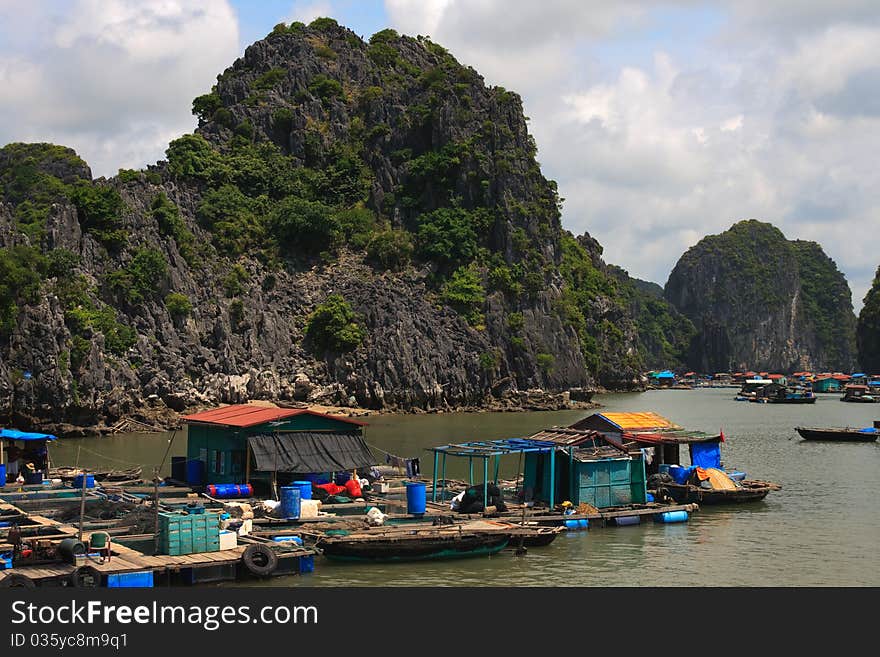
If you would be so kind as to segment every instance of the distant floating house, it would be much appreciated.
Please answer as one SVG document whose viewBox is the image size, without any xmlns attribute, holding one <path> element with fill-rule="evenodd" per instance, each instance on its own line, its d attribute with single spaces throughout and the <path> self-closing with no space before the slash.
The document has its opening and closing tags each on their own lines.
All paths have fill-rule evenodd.
<svg viewBox="0 0 880 657">
<path fill-rule="evenodd" d="M 816 378 L 812 383 L 812 388 L 814 392 L 820 392 L 824 393 L 831 392 L 839 392 L 843 387 L 842 382 L 837 378 L 830 376 L 824 376 L 826 377 Z"/>
<path fill-rule="evenodd" d="M 281 476 L 291 481 L 295 476 L 313 473 L 339 472 L 376 465 L 376 460 L 363 438 L 364 423 L 347 418 L 320 413 L 304 409 L 288 409 L 245 404 L 226 406 L 184 416 L 182 420 L 187 426 L 187 462 L 198 466 L 188 470 L 187 481 L 192 484 L 252 483 L 259 489 L 266 489 Z"/>
</svg>

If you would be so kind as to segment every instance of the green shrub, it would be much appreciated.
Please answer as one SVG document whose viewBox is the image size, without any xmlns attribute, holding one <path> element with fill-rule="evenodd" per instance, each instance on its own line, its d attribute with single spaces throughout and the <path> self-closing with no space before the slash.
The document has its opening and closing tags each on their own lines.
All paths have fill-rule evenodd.
<svg viewBox="0 0 880 657">
<path fill-rule="evenodd" d="M 337 28 L 339 27 L 338 23 L 335 19 L 328 17 L 317 17 L 307 26 L 310 28 L 319 31 L 325 31 L 329 29 Z"/>
<path fill-rule="evenodd" d="M 478 273 L 474 267 L 462 267 L 455 271 L 451 277 L 441 288 L 441 297 L 444 302 L 465 318 L 471 326 L 478 327 L 482 325 L 484 318 L 481 311 L 486 299 L 485 291 L 481 284 Z"/>
<path fill-rule="evenodd" d="M 127 183 L 136 182 L 140 180 L 141 172 L 136 170 L 131 169 L 127 169 L 119 168 L 117 175 L 118 180 L 122 183 Z"/>
<path fill-rule="evenodd" d="M 305 329 L 306 335 L 317 349 L 322 351 L 341 352 L 339 353 L 355 350 L 365 337 L 365 331 L 357 322 L 357 316 L 342 296 L 337 294 L 331 295 L 308 316 Z"/>
<path fill-rule="evenodd" d="M 413 244 L 409 233 L 405 231 L 392 229 L 387 229 L 374 233 L 367 246 L 367 255 L 369 259 L 379 265 L 384 269 L 399 270 L 409 264 L 413 253 Z"/>
<path fill-rule="evenodd" d="M 517 279 L 513 269 L 506 265 L 497 265 L 489 270 L 488 277 L 488 284 L 491 289 L 497 290 L 515 297 L 521 295 L 523 288 L 522 284 Z"/>
<path fill-rule="evenodd" d="M 249 119 L 245 119 L 240 123 L 238 124 L 234 130 L 234 134 L 247 140 L 252 141 L 254 137 L 254 129 L 253 125 Z"/>
<path fill-rule="evenodd" d="M 317 56 L 326 59 L 332 60 L 336 60 L 338 56 L 334 50 L 328 46 L 323 44 L 318 44 L 314 49 Z"/>
<path fill-rule="evenodd" d="M 269 91 L 279 84 L 287 75 L 286 69 L 278 67 L 275 67 L 257 77 L 253 82 L 251 86 L 252 89 L 260 91 Z"/>
<path fill-rule="evenodd" d="M 239 299 L 234 299 L 230 304 L 228 312 L 229 312 L 230 323 L 233 330 L 237 332 L 243 328 L 244 316 L 244 309 L 243 302 Z"/>
<path fill-rule="evenodd" d="M 331 208 L 323 203 L 294 197 L 289 197 L 276 205 L 268 217 L 268 227 L 270 234 L 276 238 L 281 245 L 288 248 L 297 247 L 311 253 L 317 253 L 327 248 L 333 240 L 336 227 L 331 218 Z"/>
<path fill-rule="evenodd" d="M 151 215 L 157 222 L 161 234 L 172 237 L 175 241 L 182 256 L 189 262 L 194 255 L 194 247 L 195 239 L 192 233 L 187 227 L 180 215 L 178 207 L 168 199 L 164 192 L 160 192 L 153 199 L 150 206 Z"/>
<path fill-rule="evenodd" d="M 212 231 L 212 240 L 219 251 L 231 256 L 239 255 L 245 251 L 253 244 L 258 242 L 263 234 L 262 211 L 261 203 L 244 195 L 238 187 L 227 184 L 204 195 L 196 211 L 196 216 L 201 224 Z"/>
<path fill-rule="evenodd" d="M 198 117 L 201 122 L 207 122 L 210 118 L 214 116 L 215 112 L 222 107 L 222 101 L 214 88 L 210 93 L 204 94 L 195 98 L 192 103 L 192 114 Z"/>
<path fill-rule="evenodd" d="M 68 250 L 63 248 L 54 248 L 46 256 L 46 275 L 49 277 L 69 280 L 75 276 L 75 269 L 80 266 L 81 262 L 79 256 Z"/>
<path fill-rule="evenodd" d="M 249 276 L 245 269 L 239 264 L 234 265 L 223 279 L 222 284 L 227 297 L 235 297 L 241 295 L 244 291 L 244 284 L 249 280 Z"/>
<path fill-rule="evenodd" d="M 543 372 L 548 373 L 552 371 L 555 363 L 555 358 L 552 354 L 540 352 L 536 354 L 536 362 L 538 366 Z"/>
<path fill-rule="evenodd" d="M 112 187 L 79 180 L 70 190 L 70 198 L 76 207 L 82 227 L 100 242 L 110 249 L 120 249 L 127 241 L 127 234 L 123 227 L 122 214 L 124 203 L 118 192 Z"/>
<path fill-rule="evenodd" d="M 45 272 L 47 264 L 45 259 L 36 248 L 25 246 L 14 246 L 7 248 L 0 248 L 0 335 L 8 335 L 14 329 L 19 315 L 20 305 L 36 303 L 41 282 L 41 273 Z"/>
<path fill-rule="evenodd" d="M 215 111 L 212 117 L 212 120 L 219 125 L 232 129 L 235 127 L 235 118 L 231 111 L 225 107 L 221 107 Z"/>
<path fill-rule="evenodd" d="M 166 154 L 168 161 L 168 170 L 174 177 L 183 178 L 190 177 L 216 184 L 228 180 L 230 174 L 220 154 L 200 135 L 190 134 L 181 137 L 170 142 Z"/>
<path fill-rule="evenodd" d="M 106 277 L 106 282 L 110 288 L 118 292 L 129 304 L 138 304 L 155 296 L 162 286 L 167 272 L 167 264 L 164 256 L 158 251 L 148 248 L 142 248 L 137 250 L 131 262 L 123 268 L 109 273 Z"/>
<path fill-rule="evenodd" d="M 332 218 L 335 242 L 340 243 L 344 242 L 356 248 L 364 248 L 370 240 L 375 226 L 376 216 L 372 211 L 360 206 L 356 206 L 335 212 Z"/>
<path fill-rule="evenodd" d="M 484 352 L 479 355 L 479 361 L 481 369 L 488 372 L 492 371 L 498 366 L 499 357 L 496 352 L 492 351 L 493 352 Z"/>
<path fill-rule="evenodd" d="M 342 98 L 344 95 L 342 84 L 338 81 L 323 74 L 317 74 L 311 81 L 308 86 L 309 91 L 316 97 L 320 99 L 325 106 L 334 98 Z"/>
<path fill-rule="evenodd" d="M 469 211 L 462 208 L 441 208 L 429 213 L 421 215 L 418 219 L 420 225 L 417 232 L 417 252 L 422 258 L 434 261 L 446 271 L 471 262 L 477 255 L 481 239 L 491 225 L 492 219 L 491 212 L 485 208 Z"/>
<path fill-rule="evenodd" d="M 170 315 L 176 319 L 180 319 L 189 316 L 192 310 L 192 304 L 186 295 L 180 293 L 172 292 L 165 296 L 165 305 Z"/>
<path fill-rule="evenodd" d="M 289 108 L 279 108 L 272 113 L 272 125 L 275 130 L 286 135 L 292 130 L 294 114 Z"/>
<path fill-rule="evenodd" d="M 522 313 L 518 312 L 510 312 L 507 317 L 507 325 L 510 331 L 514 332 L 518 332 L 524 328 L 524 318 Z"/>
</svg>

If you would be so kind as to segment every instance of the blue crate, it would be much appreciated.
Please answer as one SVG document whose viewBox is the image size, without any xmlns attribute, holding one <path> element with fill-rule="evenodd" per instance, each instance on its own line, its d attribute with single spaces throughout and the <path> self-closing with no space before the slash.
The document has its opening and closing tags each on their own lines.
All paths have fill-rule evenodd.
<svg viewBox="0 0 880 657">
<path fill-rule="evenodd" d="M 152 570 L 139 572 L 114 574 L 107 575 L 107 588 L 153 588 L 154 583 Z"/>
</svg>

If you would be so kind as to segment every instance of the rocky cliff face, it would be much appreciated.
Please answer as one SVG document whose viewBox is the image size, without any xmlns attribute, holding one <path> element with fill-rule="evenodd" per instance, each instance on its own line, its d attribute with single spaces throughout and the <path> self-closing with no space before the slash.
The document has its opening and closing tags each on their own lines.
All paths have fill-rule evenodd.
<svg viewBox="0 0 880 657">
<path fill-rule="evenodd" d="M 170 143 L 166 160 L 143 171 L 122 171 L 110 180 L 92 180 L 88 166 L 69 149 L 45 144 L 11 144 L 0 151 L 0 408 L 20 423 L 109 424 L 122 417 L 150 418 L 204 404 L 255 399 L 294 400 L 389 409 L 440 409 L 520 402 L 529 388 L 554 392 L 633 384 L 642 365 L 634 327 L 592 240 L 576 240 L 561 230 L 555 184 L 542 176 L 517 94 L 485 85 L 479 75 L 432 42 L 381 31 L 367 43 L 327 18 L 279 27 L 220 75 L 211 92 L 194 100 L 199 130 Z"/>
<path fill-rule="evenodd" d="M 874 374 L 880 372 L 880 268 L 879 266 L 872 285 L 864 300 L 864 304 L 858 318 L 857 335 L 859 364 L 865 373 Z"/>
<path fill-rule="evenodd" d="M 816 243 L 790 242 L 772 225 L 751 220 L 738 223 L 724 233 L 704 238 L 681 257 L 669 277 L 664 292 L 666 298 L 696 325 L 697 332 L 691 343 L 688 356 L 689 365 L 701 371 L 723 371 L 749 368 L 785 371 L 808 370 L 850 370 L 854 363 L 854 319 L 850 292 L 844 277 Z"/>
</svg>

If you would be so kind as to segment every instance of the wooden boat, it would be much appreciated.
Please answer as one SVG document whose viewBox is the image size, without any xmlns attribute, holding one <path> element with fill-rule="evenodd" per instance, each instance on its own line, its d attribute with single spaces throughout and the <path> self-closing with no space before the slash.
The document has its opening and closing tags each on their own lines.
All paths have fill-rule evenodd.
<svg viewBox="0 0 880 657">
<path fill-rule="evenodd" d="M 699 504 L 710 505 L 737 503 L 745 503 L 759 501 L 765 498 L 769 492 L 781 490 L 781 486 L 775 483 L 756 480 L 746 480 L 734 489 L 716 490 L 690 484 L 664 483 L 661 488 L 679 504 L 695 502 Z"/>
<path fill-rule="evenodd" d="M 452 559 L 491 555 L 503 550 L 510 541 L 510 535 L 504 532 L 464 530 L 458 527 L 438 529 L 417 529 L 413 530 L 398 528 L 386 531 L 368 531 L 346 535 L 325 536 L 318 539 L 315 545 L 326 557 L 332 560 L 379 563 Z"/>
<path fill-rule="evenodd" d="M 818 428 L 796 427 L 795 429 L 801 436 L 804 440 L 819 441 L 860 442 L 872 442 L 877 440 L 880 435 L 880 429 L 875 427 L 869 428 Z"/>
<path fill-rule="evenodd" d="M 510 521 L 486 520 L 476 520 L 460 524 L 465 531 L 472 530 L 493 533 L 503 533 L 509 536 L 509 547 L 542 547 L 551 544 L 559 534 L 565 532 L 565 526 L 550 527 L 517 523 Z"/>
<path fill-rule="evenodd" d="M 142 467 L 133 467 L 135 468 L 109 470 L 89 471 L 88 474 L 93 475 L 95 481 L 131 481 L 140 479 L 142 474 Z M 70 466 L 61 466 L 49 470 L 49 478 L 59 478 L 66 482 L 74 481 L 75 477 L 84 473 L 84 469 Z"/>
</svg>

